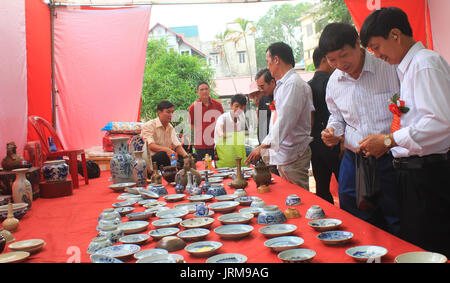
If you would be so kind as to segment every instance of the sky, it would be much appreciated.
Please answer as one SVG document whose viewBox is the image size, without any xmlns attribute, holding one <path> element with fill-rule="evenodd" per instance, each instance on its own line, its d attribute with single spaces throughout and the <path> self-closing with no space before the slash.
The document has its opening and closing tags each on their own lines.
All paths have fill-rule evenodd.
<svg viewBox="0 0 450 283">
<path fill-rule="evenodd" d="M 216 34 L 225 31 L 227 23 L 232 22 L 237 18 L 243 18 L 255 22 L 260 18 L 265 15 L 268 10 L 273 6 L 288 3 L 295 5 L 301 2 L 317 2 L 317 0 L 294 0 L 290 1 L 281 1 L 254 3 L 216 4 L 180 5 L 153 5 L 150 20 L 150 29 L 158 22 L 168 27 L 172 27 L 198 25 L 200 41 L 209 41 L 214 40 Z"/>
</svg>

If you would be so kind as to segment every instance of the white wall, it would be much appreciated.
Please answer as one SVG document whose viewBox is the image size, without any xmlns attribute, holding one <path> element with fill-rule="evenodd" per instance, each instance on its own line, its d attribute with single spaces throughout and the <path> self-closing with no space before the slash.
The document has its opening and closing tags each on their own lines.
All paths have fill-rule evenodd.
<svg viewBox="0 0 450 283">
<path fill-rule="evenodd" d="M 428 0 L 430 12 L 431 24 L 433 40 L 433 46 L 435 51 L 442 55 L 450 64 L 450 32 L 447 30 L 450 26 L 450 0 Z"/>
</svg>

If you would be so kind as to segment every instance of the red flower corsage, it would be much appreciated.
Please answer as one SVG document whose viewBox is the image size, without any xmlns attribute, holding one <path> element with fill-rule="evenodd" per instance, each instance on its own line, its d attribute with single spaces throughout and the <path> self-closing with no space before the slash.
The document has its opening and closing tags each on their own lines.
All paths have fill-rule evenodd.
<svg viewBox="0 0 450 283">
<path fill-rule="evenodd" d="M 390 112 L 394 114 L 393 120 L 391 126 L 391 133 L 393 133 L 399 130 L 400 128 L 400 119 L 402 115 L 403 114 L 408 112 L 409 108 L 405 106 L 405 101 L 399 99 L 399 95 L 395 94 L 390 100 L 391 104 L 390 103 L 389 108 Z"/>
<path fill-rule="evenodd" d="M 275 103 L 273 100 L 269 105 L 269 109 L 272 111 L 275 111 L 276 110 Z"/>
</svg>

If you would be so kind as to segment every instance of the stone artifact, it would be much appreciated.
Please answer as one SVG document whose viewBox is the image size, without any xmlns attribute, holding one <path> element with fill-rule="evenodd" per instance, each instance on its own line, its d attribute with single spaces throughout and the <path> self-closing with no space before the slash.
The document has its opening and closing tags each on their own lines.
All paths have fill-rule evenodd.
<svg viewBox="0 0 450 283">
<path fill-rule="evenodd" d="M 17 155 L 16 151 L 17 149 L 15 142 L 9 142 L 6 147 L 7 149 L 7 156 L 2 160 L 1 165 L 4 170 L 11 170 L 24 167 L 22 165 L 24 160 L 21 156 Z"/>
</svg>

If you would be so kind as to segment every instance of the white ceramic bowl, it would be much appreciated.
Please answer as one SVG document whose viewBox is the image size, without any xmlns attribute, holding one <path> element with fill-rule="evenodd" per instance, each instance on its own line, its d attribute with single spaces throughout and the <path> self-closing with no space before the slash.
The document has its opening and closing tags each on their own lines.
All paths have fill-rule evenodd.
<svg viewBox="0 0 450 283">
<path fill-rule="evenodd" d="M 346 250 L 346 254 L 354 259 L 358 261 L 365 262 L 374 262 L 377 260 L 381 260 L 382 257 L 388 253 L 387 249 L 383 247 L 370 245 L 367 245 L 363 246 L 358 246 L 352 247 Z"/>
<path fill-rule="evenodd" d="M 169 227 L 165 228 L 160 228 L 153 230 L 151 230 L 148 234 L 153 238 L 156 240 L 158 240 L 164 237 L 169 236 L 176 235 L 180 230 L 179 228 L 173 227 Z"/>
<path fill-rule="evenodd" d="M 210 228 L 213 223 L 215 220 L 214 218 L 208 217 L 194 217 L 196 218 L 191 218 L 184 220 L 179 224 L 186 229 L 195 228 Z"/>
<path fill-rule="evenodd" d="M 400 255 L 395 258 L 395 263 L 445 263 L 447 262 L 447 258 L 443 255 L 438 253 L 428 252 L 408 252 L 410 253 L 405 253 Z"/>
<path fill-rule="evenodd" d="M 264 242 L 264 245 L 269 248 L 276 252 L 280 252 L 285 250 L 299 248 L 304 242 L 305 241 L 301 238 L 296 236 L 280 236 L 282 237 L 277 237 L 269 239 Z"/>
<path fill-rule="evenodd" d="M 194 256 L 201 257 L 207 257 L 211 256 L 217 252 L 223 244 L 221 242 L 213 241 L 200 241 L 202 242 L 197 242 L 187 245 L 184 249 L 189 253 Z"/>
<path fill-rule="evenodd" d="M 322 219 L 318 219 L 308 222 L 308 225 L 314 229 L 314 230 L 322 232 L 324 231 L 335 230 L 339 228 L 342 223 L 342 221 L 338 219 L 324 218 Z"/>
<path fill-rule="evenodd" d="M 253 231 L 254 227 L 250 225 L 242 224 L 229 224 L 231 225 L 226 225 L 220 226 L 214 229 L 214 232 L 224 239 L 239 239 L 247 236 Z"/>
<path fill-rule="evenodd" d="M 253 214 L 249 213 L 228 213 L 230 214 L 225 214 L 218 217 L 218 220 L 222 222 L 221 223 L 225 225 L 228 224 L 245 224 L 251 221 L 254 216 Z"/>
<path fill-rule="evenodd" d="M 206 261 L 206 263 L 244 263 L 247 261 L 247 257 L 245 255 L 234 253 L 223 253 L 225 254 L 220 254 L 209 257 Z"/>
<path fill-rule="evenodd" d="M 186 241 L 198 241 L 204 239 L 210 232 L 210 230 L 205 228 L 195 228 L 193 229 L 187 229 L 182 231 L 177 234 L 178 237 Z"/>
<path fill-rule="evenodd" d="M 177 227 L 182 220 L 181 218 L 162 218 L 164 219 L 159 219 L 154 221 L 151 223 L 154 227 L 159 228 L 173 227 Z"/>
<path fill-rule="evenodd" d="M 314 250 L 308 249 L 291 249 L 280 252 L 278 255 L 278 258 L 287 263 L 308 262 L 312 260 L 315 257 L 316 253 Z"/>
</svg>

